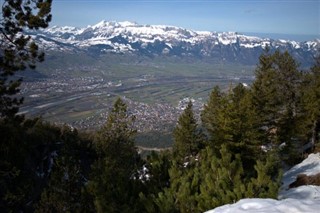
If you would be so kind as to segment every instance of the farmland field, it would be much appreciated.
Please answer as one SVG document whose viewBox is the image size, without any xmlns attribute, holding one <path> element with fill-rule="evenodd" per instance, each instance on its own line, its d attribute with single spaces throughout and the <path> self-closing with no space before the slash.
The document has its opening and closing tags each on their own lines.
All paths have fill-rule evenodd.
<svg viewBox="0 0 320 213">
<path fill-rule="evenodd" d="M 165 58 L 147 58 L 113 55 L 101 56 L 97 58 L 80 55 L 65 55 L 49 54 L 47 62 L 42 63 L 35 72 L 25 74 L 21 93 L 25 98 L 25 102 L 20 111 L 28 116 L 42 116 L 44 119 L 59 123 L 66 123 L 81 129 L 97 129 L 104 123 L 108 112 L 111 108 L 114 101 L 117 97 L 121 97 L 128 103 L 128 109 L 137 119 L 136 124 L 140 133 L 157 132 L 166 134 L 171 131 L 175 124 L 179 115 L 182 111 L 183 100 L 194 99 L 194 109 L 198 114 L 206 101 L 213 87 L 217 85 L 226 90 L 238 83 L 250 84 L 253 79 L 254 66 L 246 66 L 234 64 L 225 64 L 220 62 L 208 61 Z"/>
</svg>

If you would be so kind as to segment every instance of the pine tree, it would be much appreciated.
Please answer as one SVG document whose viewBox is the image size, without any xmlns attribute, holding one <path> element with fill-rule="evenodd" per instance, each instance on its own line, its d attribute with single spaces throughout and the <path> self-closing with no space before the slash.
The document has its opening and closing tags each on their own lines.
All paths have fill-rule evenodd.
<svg viewBox="0 0 320 213">
<path fill-rule="evenodd" d="M 196 172 L 196 167 L 199 151 L 204 148 L 204 134 L 199 130 L 196 119 L 194 117 L 192 106 L 192 102 L 189 102 L 186 108 L 179 118 L 178 123 L 174 131 L 174 136 L 173 159 L 172 164 L 168 170 L 169 176 L 168 185 L 160 192 L 154 195 L 153 198 L 154 205 L 153 210 L 160 212 L 198 212 L 196 197 L 200 184 L 197 180 L 196 176 L 200 174 Z"/>
<path fill-rule="evenodd" d="M 253 165 L 256 157 L 258 157 L 260 153 L 259 130 L 258 122 L 259 122 L 257 113 L 252 103 L 251 91 L 243 86 L 242 84 L 238 84 L 237 86 L 230 90 L 228 94 L 219 94 L 219 90 L 215 88 L 212 93 L 208 103 L 205 107 L 204 111 L 202 115 L 202 119 L 210 137 L 210 145 L 215 151 L 217 156 L 220 156 L 220 149 L 224 143 L 233 154 L 240 154 L 243 161 L 249 171 L 253 169 Z"/>
<path fill-rule="evenodd" d="M 169 182 L 169 186 L 166 187 L 153 198 L 155 205 L 155 212 L 199 212 L 197 205 L 197 196 L 199 192 L 199 187 L 201 183 L 201 175 L 198 170 L 198 166 L 199 166 L 197 158 L 188 158 L 189 161 L 182 166 L 180 162 L 173 160 L 172 164 L 169 170 L 169 175 L 170 177 Z"/>
<path fill-rule="evenodd" d="M 254 166 L 255 174 L 250 176 L 248 176 L 243 163 L 239 154 L 234 155 L 230 153 L 226 146 L 222 145 L 220 152 L 221 158 L 217 158 L 212 149 L 208 147 L 201 152 L 199 164 L 200 164 L 199 171 L 200 176 L 199 186 L 200 190 L 197 196 L 198 207 L 197 209 L 202 212 L 215 207 L 230 203 L 233 203 L 241 199 L 257 197 L 264 198 L 268 197 L 275 198 L 277 195 L 282 173 L 279 171 L 278 166 L 279 161 L 275 161 L 275 156 L 271 155 L 267 159 L 266 161 L 257 161 Z"/>
<path fill-rule="evenodd" d="M 40 201 L 36 206 L 36 212 L 81 212 L 88 211 L 87 206 L 90 206 L 90 204 L 85 203 L 84 196 L 82 192 L 84 187 L 86 175 L 82 164 L 81 163 L 82 142 L 76 129 L 72 129 L 66 125 L 61 128 L 60 142 L 62 146 L 57 152 L 57 156 L 52 167 L 52 171 L 51 171 L 47 186 L 42 193 Z"/>
<path fill-rule="evenodd" d="M 1 134 L 0 158 L 0 209 L 5 212 L 17 212 L 22 209 L 22 207 L 25 203 L 28 198 L 28 194 L 27 191 L 30 190 L 31 177 L 26 174 L 24 170 L 24 162 L 27 157 L 26 146 L 23 142 L 24 140 L 24 136 L 23 129 L 19 123 L 13 122 L 8 123 L 3 120 L 0 120 L 0 136 Z"/>
<path fill-rule="evenodd" d="M 36 208 L 36 212 L 82 212 L 81 195 L 81 189 L 82 185 L 81 174 L 81 170 L 79 164 L 71 157 L 64 156 L 60 157 L 55 161 L 54 168 L 51 175 L 48 186 L 42 193 L 40 202 Z"/>
<path fill-rule="evenodd" d="M 25 35 L 24 30 L 32 30 L 42 28 L 46 28 L 51 19 L 51 0 L 18 1 L 16 0 L 5 0 L 1 2 L 2 8 L 0 26 L 0 49 L 0 132 L 1 139 L 0 146 L 0 209 L 5 212 L 15 212 L 26 211 L 32 205 L 35 186 L 34 181 L 37 177 L 34 177 L 36 168 L 32 167 L 30 172 L 30 166 L 38 163 L 33 161 L 35 156 L 43 154 L 37 152 L 33 149 L 35 144 L 28 140 L 30 135 L 27 131 L 33 128 L 24 126 L 29 122 L 25 121 L 22 116 L 16 116 L 20 106 L 23 102 L 23 98 L 17 96 L 22 79 L 13 76 L 17 71 L 26 69 L 27 67 L 34 68 L 37 61 L 43 61 L 44 54 L 39 51 L 36 43 L 32 41 L 30 36 Z M 47 143 L 53 142 L 48 138 Z"/>
<path fill-rule="evenodd" d="M 135 174 L 138 169 L 137 160 L 138 160 L 136 150 L 134 146 L 133 138 L 136 132 L 133 126 L 133 117 L 128 114 L 126 104 L 121 99 L 117 99 L 111 112 L 108 116 L 106 124 L 98 131 L 95 139 L 95 143 L 98 159 L 94 162 L 92 175 L 88 185 L 88 189 L 94 198 L 94 202 L 97 212 L 135 212 L 135 209 L 138 204 L 138 199 L 139 189 L 137 192 L 135 186 L 136 188 Z"/>
<path fill-rule="evenodd" d="M 296 126 L 297 126 L 298 114 L 300 110 L 299 108 L 299 104 L 301 96 L 299 89 L 302 79 L 301 74 L 298 70 L 298 65 L 297 63 L 288 52 L 281 53 L 277 51 L 274 55 L 279 81 L 278 89 L 280 93 L 280 97 L 282 101 L 282 111 L 279 117 L 278 128 L 278 133 L 280 142 L 286 142 L 286 148 L 290 158 L 296 158 L 297 146 L 300 150 L 301 144 L 298 137 Z"/>
<path fill-rule="evenodd" d="M 153 152 L 147 156 L 146 163 L 144 166 L 147 168 L 149 177 L 146 181 L 147 188 L 149 193 L 157 193 L 163 189 L 163 188 L 168 186 L 169 178 L 169 169 L 171 168 L 172 156 L 171 152 L 167 151 L 163 151 L 159 153 L 155 152 Z"/>
<path fill-rule="evenodd" d="M 1 170 L 0 177 L 0 209 L 6 212 L 32 211 L 34 202 L 37 200 L 40 195 L 43 184 L 47 179 L 48 173 L 49 155 L 53 152 L 55 144 L 58 140 L 59 136 L 59 128 L 44 122 L 40 119 L 36 119 L 20 121 L 13 120 L 9 122 L 5 120 L 0 119 L 0 136 L 1 134 L 0 165 Z"/>
<path fill-rule="evenodd" d="M 1 49 L 0 54 L 0 118 L 13 116 L 18 112 L 19 106 L 23 103 L 23 98 L 18 98 L 15 96 L 19 91 L 19 87 L 22 80 L 21 78 L 10 78 L 10 76 L 14 75 L 17 71 L 26 69 L 27 67 L 31 68 L 35 68 L 35 62 L 44 60 L 44 54 L 39 51 L 36 43 L 32 40 L 30 36 L 26 36 L 24 32 L 27 29 L 32 30 L 36 30 L 40 28 L 46 28 L 51 20 L 51 15 L 50 13 L 52 0 L 38 0 L 30 1 L 4 0 L 2 7 L 2 18 L 0 24 L 0 34 L 1 40 L 0 45 Z"/>
<path fill-rule="evenodd" d="M 276 199 L 278 195 L 278 191 L 281 183 L 282 174 L 282 170 L 278 168 L 280 168 L 280 160 L 277 152 L 273 150 L 273 151 L 269 152 L 267 158 L 263 161 L 257 160 L 256 164 L 254 168 L 256 172 L 256 177 L 252 178 L 248 185 L 247 189 L 248 188 L 246 196 L 249 197 L 268 198 L 272 198 Z"/>
<path fill-rule="evenodd" d="M 277 76 L 277 72 L 274 68 L 274 57 L 269 52 L 268 47 L 265 53 L 260 56 L 258 66 L 255 72 L 256 79 L 253 83 L 252 86 L 253 102 L 260 118 L 260 122 L 261 128 L 267 130 L 263 141 L 264 144 L 271 143 L 275 144 L 279 143 L 275 133 L 277 130 L 277 123 L 279 115 L 279 112 L 281 112 L 281 105 L 282 101 L 278 93 L 279 92 L 277 87 L 280 83 Z"/>
<path fill-rule="evenodd" d="M 310 71 L 305 74 L 303 84 L 301 88 L 302 94 L 302 114 L 300 122 L 298 128 L 299 132 L 306 141 L 310 141 L 314 145 L 319 141 L 320 123 L 320 107 L 319 109 L 320 101 L 320 56 L 316 60 L 315 64 Z"/>
<path fill-rule="evenodd" d="M 230 140 L 228 144 L 226 144 L 229 150 L 234 154 L 240 154 L 242 162 L 245 168 L 246 172 L 252 171 L 255 160 L 260 158 L 262 153 L 260 140 L 259 123 L 258 115 L 253 105 L 252 100 L 251 90 L 246 88 L 242 84 L 238 84 L 232 91 L 229 95 L 228 110 L 224 116 L 229 117 L 230 121 L 229 131 L 225 132 L 225 134 L 231 135 L 232 140 Z"/>
<path fill-rule="evenodd" d="M 204 136 L 198 127 L 196 119 L 194 118 L 194 114 L 192 108 L 192 102 L 190 101 L 184 111 L 180 116 L 178 120 L 178 123 L 174 130 L 174 140 L 173 151 L 176 158 L 179 162 L 183 163 L 185 160 L 185 158 L 191 157 L 196 155 L 203 146 L 204 142 Z"/>
<path fill-rule="evenodd" d="M 301 110 L 300 104 L 301 95 L 299 90 L 301 82 L 301 74 L 298 70 L 298 65 L 296 62 L 288 52 L 282 53 L 278 51 L 272 54 L 271 55 L 268 51 L 260 56 L 259 64 L 256 70 L 256 79 L 253 83 L 252 88 L 253 102 L 254 106 L 257 111 L 261 130 L 264 130 L 264 134 L 263 143 L 274 146 L 278 146 L 282 143 L 287 144 L 284 148 L 282 156 L 290 161 L 296 159 L 298 156 L 297 148 L 301 147 L 297 132 L 297 124 Z"/>
<path fill-rule="evenodd" d="M 225 145 L 222 145 L 222 149 L 220 151 L 221 158 L 218 158 L 211 147 L 207 146 L 205 149 L 201 150 L 197 157 L 189 160 L 188 164 L 181 165 L 177 162 L 175 160 L 169 170 L 170 180 L 170 185 L 164 189 L 153 198 L 157 208 L 152 209 L 158 212 L 203 212 L 214 207 L 233 202 L 245 197 L 247 187 L 246 182 L 242 179 L 244 176 L 244 172 L 241 161 L 240 155 L 234 155 L 230 153 Z"/>
<path fill-rule="evenodd" d="M 164 187 L 163 192 L 158 193 L 158 194 L 154 199 L 154 201 L 157 207 L 157 210 L 153 212 L 167 213 L 166 212 L 178 213 L 181 212 L 176 204 L 176 201 L 174 193 L 170 188 L 165 188 Z"/>
<path fill-rule="evenodd" d="M 154 203 L 155 204 L 153 209 L 159 212 L 198 212 L 197 207 L 196 196 L 199 187 L 199 183 L 194 176 L 200 174 L 195 171 L 198 154 L 204 147 L 204 134 L 199 130 L 196 119 L 194 117 L 191 100 L 184 111 L 180 116 L 176 127 L 174 130 L 174 134 L 173 161 L 168 171 L 170 179 L 168 180 L 169 184 L 160 192 L 153 197 Z"/>
<path fill-rule="evenodd" d="M 205 211 L 212 208 L 225 204 L 234 202 L 244 197 L 245 189 L 246 189 L 242 179 L 244 173 L 240 157 L 240 155 L 235 156 L 228 151 L 225 145 L 223 145 L 220 151 L 221 159 L 217 158 L 214 153 L 213 150 L 208 147 L 201 154 L 201 162 L 200 173 L 202 178 L 200 186 L 200 192 L 198 198 L 198 207 L 201 212 Z"/>
<path fill-rule="evenodd" d="M 221 92 L 219 87 L 215 86 L 211 93 L 207 104 L 205 105 L 204 106 L 204 110 L 202 111 L 201 118 L 203 125 L 208 133 L 208 134 L 210 138 L 210 142 L 211 146 L 215 149 L 216 153 L 220 153 L 219 152 L 221 145 L 222 140 L 220 140 L 219 130 L 219 119 L 219 115 L 220 111 L 224 108 L 225 99 L 225 95 Z"/>
<path fill-rule="evenodd" d="M 166 193 L 162 190 L 169 186 L 170 177 L 169 174 L 169 170 L 172 165 L 172 153 L 168 151 L 164 151 L 159 153 L 153 151 L 147 158 L 145 165 L 144 165 L 147 170 L 148 176 L 145 178 L 144 183 L 146 190 L 145 190 L 139 194 L 140 200 L 144 207 L 143 212 L 173 212 L 169 210 L 174 205 L 170 203 L 165 199 L 163 197 L 159 197 L 158 206 L 155 201 L 157 193 Z"/>
</svg>

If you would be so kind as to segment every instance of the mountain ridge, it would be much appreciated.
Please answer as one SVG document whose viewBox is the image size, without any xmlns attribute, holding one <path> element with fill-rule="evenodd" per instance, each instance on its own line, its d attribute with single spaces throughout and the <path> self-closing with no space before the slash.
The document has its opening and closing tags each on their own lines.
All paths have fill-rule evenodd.
<svg viewBox="0 0 320 213">
<path fill-rule="evenodd" d="M 287 51 L 291 54 L 303 65 L 310 65 L 314 62 L 314 58 L 319 54 L 320 46 L 320 39 L 309 41 L 301 42 L 290 40 L 263 38 L 255 36 L 249 36 L 235 32 L 223 32 L 195 31 L 175 26 L 159 25 L 142 25 L 135 22 L 123 21 L 125 22 L 107 21 L 104 20 L 94 25 L 81 28 L 66 26 L 62 27 L 54 26 L 50 28 L 39 31 L 33 36 L 45 50 L 65 51 L 63 52 L 86 51 L 93 52 L 96 54 L 115 53 L 126 54 L 135 54 L 151 56 L 158 56 L 160 55 L 169 56 L 207 58 L 212 58 L 218 60 L 223 60 L 229 62 L 237 62 L 245 64 L 256 64 L 259 56 L 264 50 L 266 46 L 269 46 L 271 51 L 278 49 L 282 51 Z"/>
</svg>

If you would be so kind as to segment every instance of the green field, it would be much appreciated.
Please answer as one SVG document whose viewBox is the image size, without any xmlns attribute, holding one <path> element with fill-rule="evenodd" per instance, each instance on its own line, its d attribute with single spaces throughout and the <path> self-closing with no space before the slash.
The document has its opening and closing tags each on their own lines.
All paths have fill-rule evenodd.
<svg viewBox="0 0 320 213">
<path fill-rule="evenodd" d="M 205 103 L 213 87 L 218 85 L 225 90 L 238 83 L 250 83 L 253 79 L 254 67 L 235 64 L 226 64 L 221 62 L 187 58 L 171 58 L 157 57 L 153 58 L 112 54 L 99 56 L 90 56 L 80 53 L 74 54 L 48 53 L 45 62 L 38 66 L 37 71 L 42 78 L 25 76 L 25 86 L 24 90 L 25 103 L 20 111 L 25 112 L 27 116 L 41 116 L 45 119 L 55 122 L 71 124 L 83 128 L 98 128 L 104 121 L 116 97 L 124 97 L 136 103 L 143 103 L 152 106 L 156 104 L 165 104 L 176 107 L 181 99 L 191 97 Z M 143 142 L 151 136 L 147 134 L 140 137 Z M 169 141 L 170 136 L 165 136 L 160 140 Z M 145 141 L 140 144 L 145 146 Z"/>
</svg>

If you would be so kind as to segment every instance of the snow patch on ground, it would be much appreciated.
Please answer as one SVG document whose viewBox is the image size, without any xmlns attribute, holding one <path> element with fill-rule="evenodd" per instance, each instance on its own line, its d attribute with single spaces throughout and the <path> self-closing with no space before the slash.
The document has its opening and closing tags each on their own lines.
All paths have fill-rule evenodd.
<svg viewBox="0 0 320 213">
<path fill-rule="evenodd" d="M 311 154 L 303 161 L 299 164 L 296 165 L 286 172 L 285 172 L 282 180 L 283 184 L 281 188 L 281 189 L 288 188 L 289 184 L 295 181 L 298 174 L 305 174 L 309 176 L 312 175 L 314 175 L 320 172 L 320 153 L 316 153 L 318 154 Z"/>
<path fill-rule="evenodd" d="M 306 185 L 295 188 L 289 189 L 289 184 L 295 181 L 298 174 L 314 175 L 320 172 L 320 153 L 315 154 L 310 154 L 307 159 L 292 168 L 285 173 L 282 180 L 283 183 L 280 189 L 278 200 L 272 199 L 261 199 L 257 198 L 249 199 L 243 199 L 233 204 L 228 204 L 214 209 L 206 212 L 209 213 L 240 213 L 244 212 L 249 213 L 257 212 L 262 213 L 288 213 L 286 212 L 295 213 L 306 213 L 319 212 L 320 206 L 320 186 Z"/>
<path fill-rule="evenodd" d="M 320 202 L 312 200 L 300 200 L 289 198 L 284 200 L 264 199 L 255 198 L 251 199 L 243 199 L 234 204 L 230 204 L 219 207 L 206 213 L 256 213 L 258 212 L 261 213 L 296 213 L 309 212 L 307 213 L 317 212 L 320 208 Z"/>
</svg>

